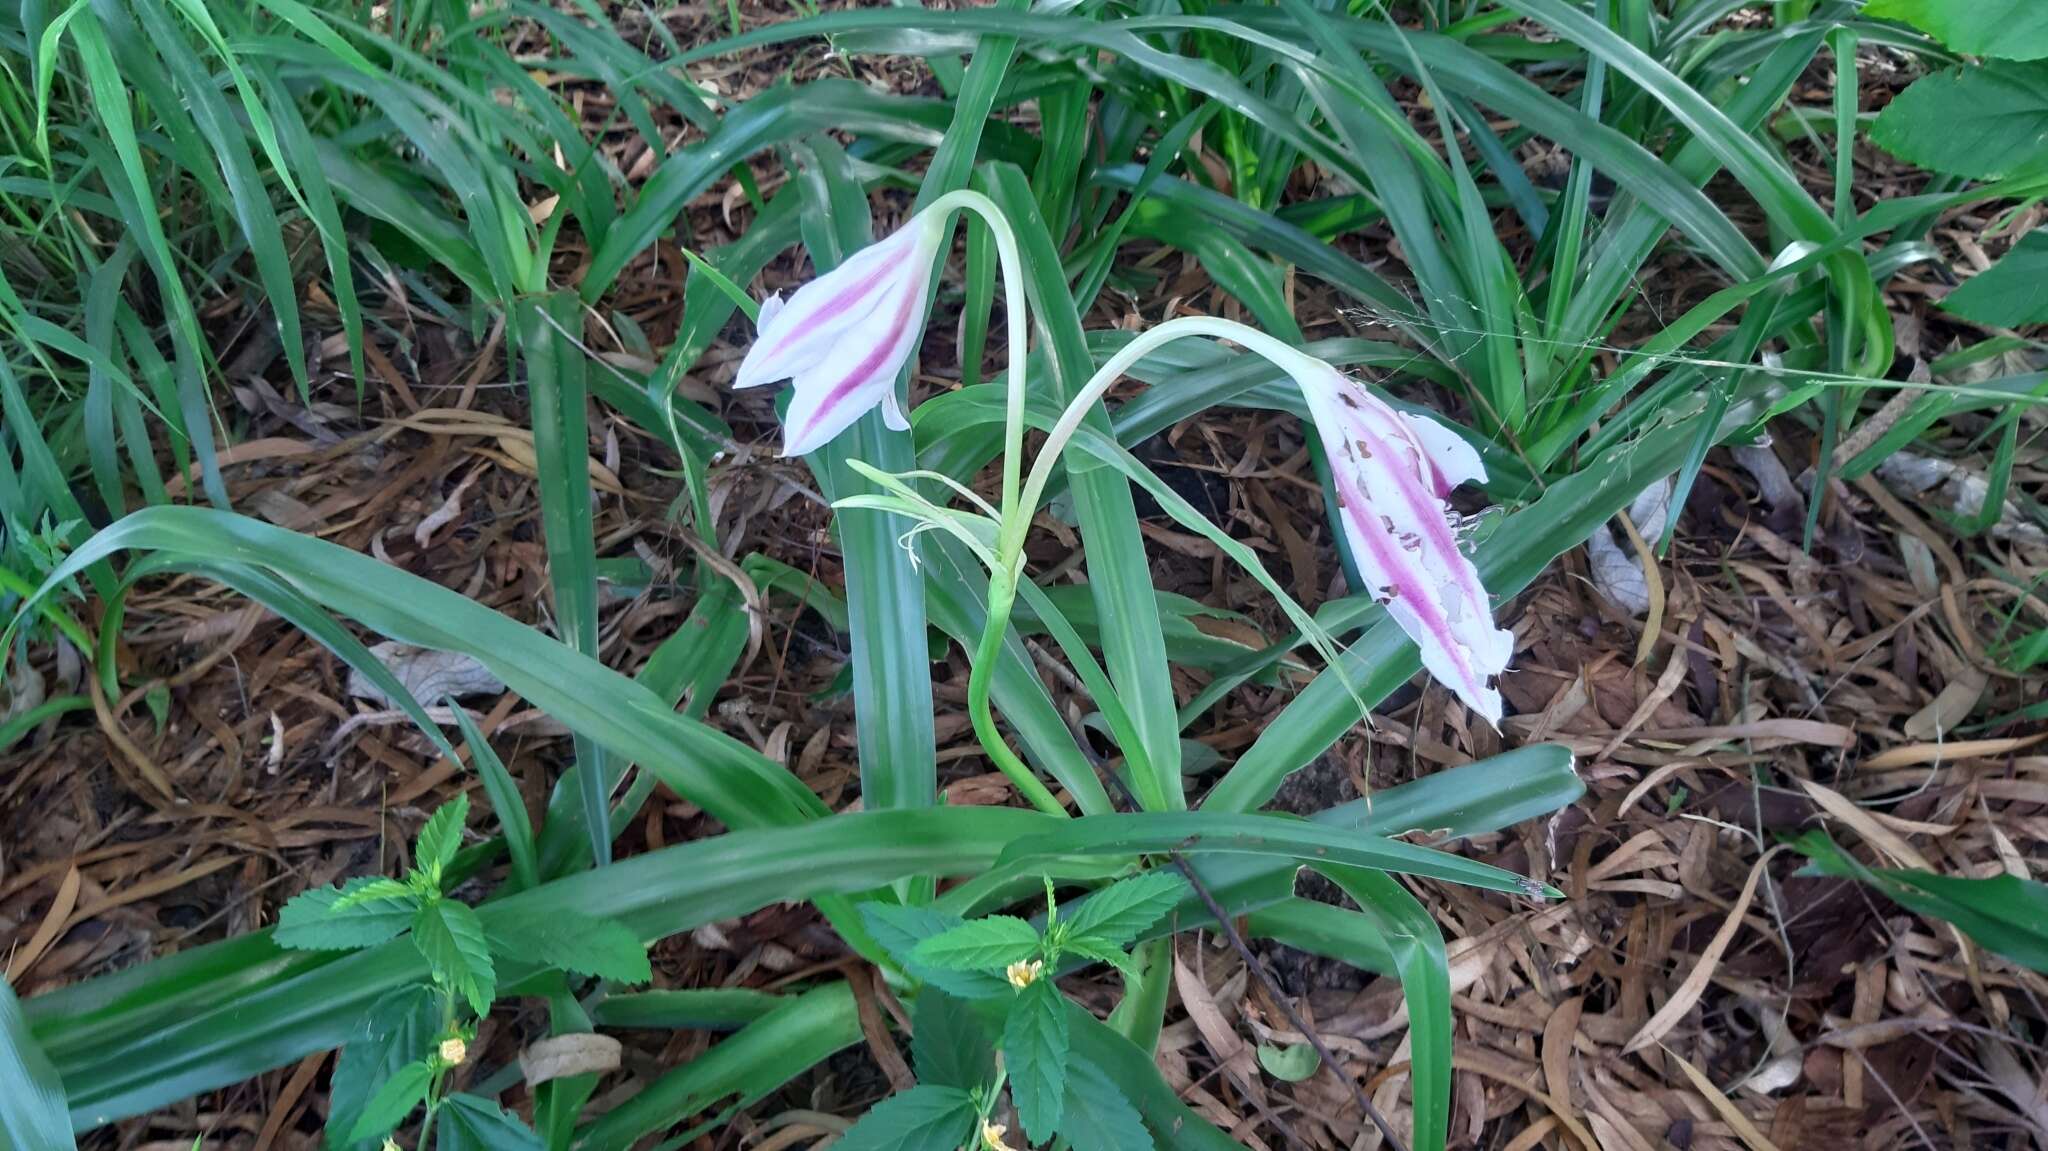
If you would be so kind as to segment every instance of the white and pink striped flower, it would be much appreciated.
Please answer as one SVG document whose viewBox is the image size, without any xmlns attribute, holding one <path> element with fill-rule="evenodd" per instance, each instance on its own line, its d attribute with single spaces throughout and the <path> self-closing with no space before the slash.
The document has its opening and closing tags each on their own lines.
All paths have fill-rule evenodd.
<svg viewBox="0 0 2048 1151">
<path fill-rule="evenodd" d="M 1361 385 L 1319 360 L 1291 372 L 1303 392 L 1331 463 L 1343 528 L 1367 589 L 1420 648 L 1425 668 L 1491 723 L 1498 724 L 1503 711 L 1497 683 L 1513 652 L 1513 632 L 1494 626 L 1490 601 L 1473 564 L 1458 545 L 1457 513 L 1445 499 L 1459 484 L 1486 479 L 1483 464 L 1475 448 L 1439 423 L 1396 411 Z"/>
<path fill-rule="evenodd" d="M 785 416 L 784 456 L 804 455 L 819 449 L 879 403 L 888 426 L 902 431 L 910 426 L 895 395 L 895 384 L 922 331 L 923 312 L 944 233 L 944 214 L 927 211 L 914 217 L 892 235 L 861 250 L 831 272 L 799 288 L 787 302 L 773 295 L 760 308 L 757 340 L 742 361 L 733 385 L 743 389 L 791 379 L 795 390 Z"/>
</svg>

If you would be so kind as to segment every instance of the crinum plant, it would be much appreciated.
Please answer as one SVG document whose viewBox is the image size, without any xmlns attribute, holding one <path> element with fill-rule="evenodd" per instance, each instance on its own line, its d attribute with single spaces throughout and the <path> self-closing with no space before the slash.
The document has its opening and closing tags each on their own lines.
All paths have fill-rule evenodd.
<svg viewBox="0 0 2048 1151">
<path fill-rule="evenodd" d="M 920 534 L 944 533 L 978 559 L 988 572 L 987 619 L 971 667 L 967 704 L 981 746 L 1027 801 L 1046 814 L 1066 819 L 1067 807 L 1004 738 L 991 709 L 991 675 L 1018 597 L 1023 597 L 1086 681 L 1126 757 L 1116 783 L 1144 807 L 1172 808 L 1165 795 L 1145 793 L 1147 747 L 1093 653 L 1025 570 L 1026 534 L 1068 452 L 1102 452 L 1100 463 L 1130 468 L 1121 449 L 1082 438 L 1083 423 L 1107 391 L 1143 358 L 1185 337 L 1227 340 L 1270 362 L 1298 387 L 1332 462 L 1343 536 L 1372 597 L 1419 647 L 1425 667 L 1490 724 L 1502 717 L 1498 680 L 1513 652 L 1513 634 L 1493 624 L 1491 601 L 1460 541 L 1466 520 L 1447 500 L 1454 488 L 1486 477 L 1473 445 L 1433 418 L 1400 411 L 1332 366 L 1252 327 L 1214 317 L 1179 317 L 1138 334 L 1101 365 L 1052 420 L 1027 474 L 1023 466 L 1030 409 L 1026 305 L 1018 241 L 1002 210 L 981 192 L 959 189 L 935 200 L 896 231 L 800 288 L 787 302 L 773 296 L 758 310 L 758 335 L 734 381 L 742 389 L 789 379 L 795 387 L 784 414 L 786 456 L 814 453 L 877 407 L 891 429 L 910 429 L 897 388 L 923 329 L 923 310 L 956 213 L 971 213 L 991 235 L 1004 280 L 1010 342 L 998 502 L 943 473 L 921 470 L 892 474 L 854 459 L 848 464 L 878 490 L 839 498 L 835 507 L 893 512 L 909 524 L 901 545 L 915 556 Z M 867 928 L 884 949 L 886 969 L 920 991 L 921 1015 L 960 1011 L 953 999 L 971 1000 L 967 1042 L 993 1042 L 997 1055 L 971 1083 L 951 1073 L 881 1105 L 847 1136 L 851 1147 L 956 1146 L 977 1141 L 987 1151 L 1007 1151 L 1011 1125 L 996 1121 L 1004 1087 L 1029 1142 L 1119 1149 L 1151 1143 L 1108 1074 L 1068 1050 L 1069 1012 L 1053 981 L 1063 961 L 1105 963 L 1121 972 L 1135 1000 L 1160 976 L 1124 948 L 1187 897 L 1187 885 L 1172 871 L 1148 870 L 1099 890 L 1063 920 L 1049 872 L 1042 924 L 1002 914 L 965 920 L 909 905 L 867 904 Z M 1273 594 L 1310 644 L 1335 664 L 1335 641 L 1248 552 L 1185 503 L 1161 500 L 1168 513 L 1221 546 Z M 1353 890 L 1400 891 L 1346 871 Z M 1533 895 L 1547 890 L 1523 880 L 1509 888 Z"/>
</svg>

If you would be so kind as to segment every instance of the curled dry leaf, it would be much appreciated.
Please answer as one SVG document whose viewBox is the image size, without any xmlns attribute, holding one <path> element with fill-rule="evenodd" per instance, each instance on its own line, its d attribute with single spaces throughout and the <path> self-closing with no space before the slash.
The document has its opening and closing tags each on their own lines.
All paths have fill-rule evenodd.
<svg viewBox="0 0 2048 1151">
<path fill-rule="evenodd" d="M 556 1079 L 585 1074 L 597 1074 L 617 1069 L 620 1065 L 622 1047 L 617 1039 L 594 1033 L 572 1033 L 541 1040 L 525 1048 L 518 1058 L 524 1080 L 531 1087 Z"/>
</svg>

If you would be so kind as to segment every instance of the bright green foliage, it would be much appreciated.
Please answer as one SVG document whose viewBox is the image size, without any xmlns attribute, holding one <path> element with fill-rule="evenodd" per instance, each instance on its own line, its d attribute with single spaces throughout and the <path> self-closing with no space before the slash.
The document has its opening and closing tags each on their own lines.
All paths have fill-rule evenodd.
<svg viewBox="0 0 2048 1151">
<path fill-rule="evenodd" d="M 928 965 L 955 970 L 996 969 L 1040 955 L 1042 942 L 1038 931 L 1024 920 L 1007 916 L 990 916 L 960 925 L 918 943 L 913 954 L 916 959 Z"/>
<path fill-rule="evenodd" d="M 920 990 L 912 1006 L 912 1055 L 916 1072 L 922 1082 L 969 1090 L 981 1089 L 994 1079 L 993 1049 L 979 1018 L 966 1002 L 929 986 Z"/>
<path fill-rule="evenodd" d="M 469 1094 L 455 1094 L 443 1100 L 438 1108 L 437 1145 L 443 1151 L 542 1151 L 543 1145 L 534 1131 L 489 1099 Z"/>
<path fill-rule="evenodd" d="M 429 885 L 439 890 L 444 871 L 453 861 L 461 845 L 461 835 L 467 819 L 469 804 L 467 793 L 458 793 L 454 799 L 437 809 L 424 824 L 417 838 L 415 864 Z"/>
<path fill-rule="evenodd" d="M 2048 10 L 2034 0 L 1868 0 L 1863 9 L 1864 17 L 1900 20 L 1921 29 L 1957 53 L 2020 60 L 2048 57 Z"/>
<path fill-rule="evenodd" d="M 535 962 L 564 971 L 630 984 L 645 983 L 653 977 L 645 949 L 634 933 L 618 922 L 569 912 L 556 914 L 543 919 L 500 921 L 487 930 L 491 953 L 499 957 Z"/>
<path fill-rule="evenodd" d="M 1061 1124 L 1065 1101 L 1070 1043 L 1066 1004 L 1049 976 L 1022 988 L 1010 1006 L 1000 1043 L 1013 1098 L 1027 1134 L 1035 1142 L 1048 1142 Z"/>
<path fill-rule="evenodd" d="M 1879 116 L 1871 131 L 1872 140 L 1902 159 L 1933 171 L 1986 180 L 2048 173 L 2048 62 L 2022 63 L 1996 62 L 1951 69 L 1919 79 L 1893 100 Z"/>
<path fill-rule="evenodd" d="M 482 925 L 470 907 L 449 899 L 438 899 L 422 906 L 413 923 L 412 940 L 427 962 L 434 982 L 462 997 L 479 1016 L 487 1014 L 495 997 L 496 975 Z"/>
<path fill-rule="evenodd" d="M 1876 868 L 1863 865 L 1834 842 L 1824 831 L 1810 830 L 1791 842 L 1808 860 L 1811 873 L 1859 880 L 1919 914 L 1954 924 L 1986 948 L 2036 971 L 2048 972 L 2048 885 L 2007 875 L 1979 879 L 1952 876 L 1912 869 Z"/>
<path fill-rule="evenodd" d="M 2022 236 L 2015 246 L 1990 268 L 1974 276 L 1942 300 L 1942 308 L 1982 324 L 2009 328 L 2048 323 L 2048 229 L 2035 229 Z"/>
<path fill-rule="evenodd" d="M 1189 885 L 1179 873 L 1167 869 L 1149 872 L 1115 883 L 1092 894 L 1066 922 L 1070 947 L 1075 939 L 1097 938 L 1115 945 L 1127 945 L 1190 895 Z"/>
<path fill-rule="evenodd" d="M 1306 1043 L 1283 1046 L 1261 1043 L 1256 1049 L 1257 1061 L 1270 1074 L 1287 1082 L 1298 1082 L 1310 1078 L 1320 1066 L 1320 1058 L 1312 1046 Z"/>
<path fill-rule="evenodd" d="M 325 1141 L 330 1151 L 349 1146 L 349 1135 L 374 1094 L 406 1065 L 433 1049 L 440 1024 L 440 1006 L 437 997 L 427 985 L 411 985 L 381 997 L 359 1023 L 338 1056 L 329 1082 L 329 1107 Z"/>
<path fill-rule="evenodd" d="M 435 1068 L 431 1060 L 421 1059 L 402 1064 L 373 1094 L 350 1129 L 346 1140 L 351 1143 L 380 1138 L 387 1134 L 426 1099 L 435 1076 Z"/>
<path fill-rule="evenodd" d="M 411 887 L 383 877 L 363 877 L 346 882 L 341 887 L 312 889 L 288 902 L 282 910 L 274 939 L 284 947 L 320 950 L 352 950 L 372 946 L 392 938 L 409 928 L 419 905 L 418 895 Z"/>
<path fill-rule="evenodd" d="M 895 1095 L 874 1106 L 835 1146 L 847 1151 L 952 1151 L 979 1136 L 974 1132 L 977 1116 L 974 1095 L 956 1087 L 922 1084 Z"/>
<path fill-rule="evenodd" d="M 1116 1082 L 1104 1070 L 1085 1058 L 1069 1056 L 1060 1133 L 1078 1151 L 1152 1151 L 1154 1142 L 1140 1115 Z"/>
</svg>

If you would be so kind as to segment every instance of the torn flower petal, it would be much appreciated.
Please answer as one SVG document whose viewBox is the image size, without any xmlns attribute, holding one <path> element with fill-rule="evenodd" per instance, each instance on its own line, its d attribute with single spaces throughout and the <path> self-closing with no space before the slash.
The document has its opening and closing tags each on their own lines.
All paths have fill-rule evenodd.
<svg viewBox="0 0 2048 1151">
<path fill-rule="evenodd" d="M 1503 712 L 1497 682 L 1513 652 L 1513 633 L 1494 626 L 1490 600 L 1470 559 L 1460 550 L 1447 495 L 1457 484 L 1485 478 L 1478 452 L 1454 433 L 1433 421 L 1400 413 L 1327 364 L 1311 360 L 1294 371 L 1330 460 L 1344 531 L 1367 588 L 1418 646 L 1426 669 L 1490 722 L 1497 725 Z"/>
</svg>

